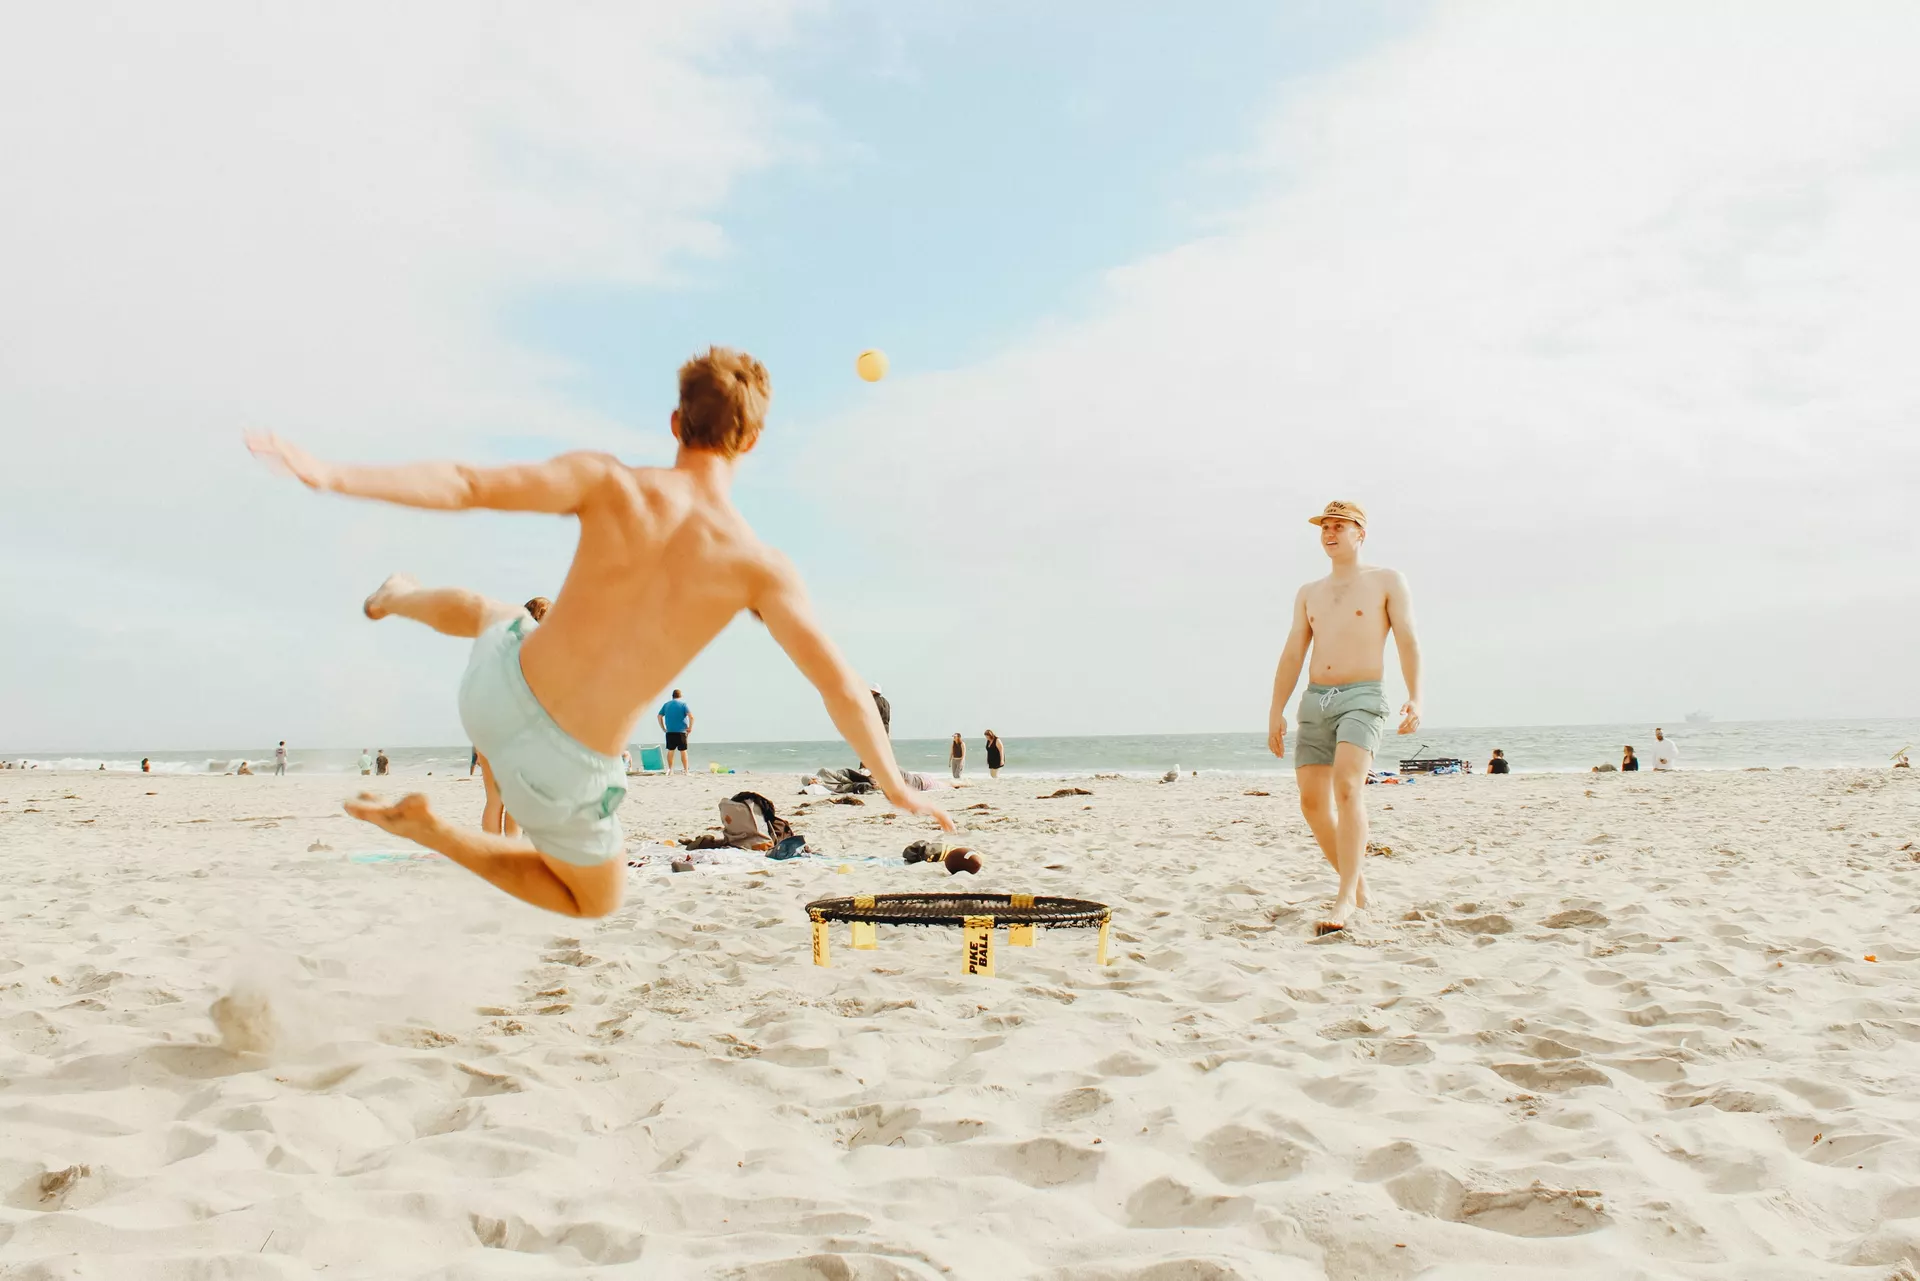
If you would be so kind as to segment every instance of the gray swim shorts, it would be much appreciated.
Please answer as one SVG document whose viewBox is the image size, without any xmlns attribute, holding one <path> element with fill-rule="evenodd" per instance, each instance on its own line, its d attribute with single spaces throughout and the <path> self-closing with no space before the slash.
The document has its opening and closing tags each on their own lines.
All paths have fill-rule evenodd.
<svg viewBox="0 0 1920 1281">
<path fill-rule="evenodd" d="M 597 865 L 623 853 L 622 829 L 614 813 L 627 795 L 624 761 L 591 750 L 564 732 L 538 702 L 521 672 L 521 641 L 538 626 L 530 616 L 523 614 L 489 627 L 475 641 L 459 694 L 459 714 L 470 741 L 487 761 L 506 809 L 541 853 L 575 865 Z"/>
<path fill-rule="evenodd" d="M 1378 750 L 1389 709 L 1382 681 L 1370 681 L 1335 687 L 1309 685 L 1298 707 L 1295 767 L 1333 764 L 1337 742 L 1352 743 L 1370 754 Z"/>
</svg>

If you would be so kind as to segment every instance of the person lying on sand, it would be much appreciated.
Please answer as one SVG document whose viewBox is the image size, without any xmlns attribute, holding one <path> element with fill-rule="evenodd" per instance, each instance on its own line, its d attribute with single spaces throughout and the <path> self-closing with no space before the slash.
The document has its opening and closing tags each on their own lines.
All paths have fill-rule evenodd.
<svg viewBox="0 0 1920 1281">
<path fill-rule="evenodd" d="M 1420 724 L 1421 666 L 1408 585 L 1399 571 L 1362 564 L 1358 558 L 1366 537 L 1366 514 L 1358 504 L 1336 501 L 1308 521 L 1319 528 L 1321 546 L 1333 566 L 1329 576 L 1304 585 L 1296 595 L 1293 624 L 1278 664 L 1270 709 L 1269 747 L 1275 756 L 1285 757 L 1286 705 L 1305 665 L 1310 668 L 1309 684 L 1300 702 L 1296 773 L 1302 811 L 1326 859 L 1340 875 L 1333 910 L 1315 926 L 1317 936 L 1339 931 L 1369 901 L 1362 865 L 1370 832 L 1363 788 L 1390 709 L 1383 687 L 1385 641 L 1392 631 L 1408 691 L 1397 733 L 1411 735 Z"/>
<path fill-rule="evenodd" d="M 742 609 L 753 612 L 821 695 L 837 728 L 872 766 L 875 781 L 895 807 L 954 829 L 948 815 L 905 786 L 867 688 L 821 630 L 792 563 L 759 540 L 729 499 L 735 466 L 759 438 L 771 394 L 766 368 L 745 353 L 716 347 L 679 369 L 679 404 L 669 420 L 679 451 L 671 468 L 628 467 L 607 454 L 572 452 L 543 463 L 485 467 L 447 462 L 386 466 L 332 465 L 268 434 L 248 436 L 253 453 L 312 488 L 425 509 L 538 512 L 575 517 L 581 527 L 574 559 L 543 623 L 523 609 L 457 587 L 424 587 L 403 573 L 390 576 L 363 604 L 368 618 L 406 617 L 453 636 L 475 639 L 458 699 L 468 738 L 491 765 L 505 805 L 532 843 L 448 824 L 418 792 L 389 805 L 366 793 L 345 805 L 348 813 L 436 851 L 520 899 L 568 916 L 602 917 L 620 905 L 625 874 L 617 810 L 627 791 L 620 756 L 643 709 Z"/>
</svg>

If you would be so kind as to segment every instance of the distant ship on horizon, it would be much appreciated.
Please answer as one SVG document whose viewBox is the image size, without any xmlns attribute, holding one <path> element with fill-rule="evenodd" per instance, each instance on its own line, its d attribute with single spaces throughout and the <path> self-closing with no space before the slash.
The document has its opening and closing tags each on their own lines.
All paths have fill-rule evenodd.
<svg viewBox="0 0 1920 1281">
<path fill-rule="evenodd" d="M 1684 721 L 1690 726 L 1704 726 L 1713 723 L 1713 718 L 1711 714 L 1701 711 L 1695 711 L 1687 714 Z"/>
</svg>

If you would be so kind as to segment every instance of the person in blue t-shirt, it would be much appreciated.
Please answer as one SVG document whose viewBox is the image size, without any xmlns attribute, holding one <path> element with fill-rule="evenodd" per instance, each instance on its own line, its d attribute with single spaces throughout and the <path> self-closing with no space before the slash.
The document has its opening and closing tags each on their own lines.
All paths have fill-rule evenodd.
<svg viewBox="0 0 1920 1281">
<path fill-rule="evenodd" d="M 683 773 L 690 773 L 687 753 L 689 736 L 694 720 L 688 704 L 682 700 L 680 689 L 673 689 L 670 700 L 661 707 L 656 718 L 665 736 L 665 762 L 667 771 L 671 772 L 674 752 L 679 753 Z"/>
</svg>

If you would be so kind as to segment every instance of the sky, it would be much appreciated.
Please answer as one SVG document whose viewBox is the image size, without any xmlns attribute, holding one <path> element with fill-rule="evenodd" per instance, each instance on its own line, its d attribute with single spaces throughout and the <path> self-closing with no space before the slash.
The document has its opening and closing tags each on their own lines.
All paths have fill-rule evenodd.
<svg viewBox="0 0 1920 1281">
<path fill-rule="evenodd" d="M 1408 574 L 1424 651 L 1430 725 L 1918 715 L 1920 388 L 1907 347 L 1920 326 L 1920 8 L 1900 3 L 1232 3 L 1193 16 L 1142 4 L 740 2 L 297 10 L 227 4 L 43 6 L 16 13 L 0 52 L 0 283 L 0 666 L 0 750 L 27 751 L 458 743 L 459 641 L 357 615 L 364 593 L 395 568 L 514 600 L 555 590 L 573 545 L 568 523 L 540 516 L 416 513 L 311 494 L 257 467 L 240 434 L 263 427 L 341 460 L 526 459 L 580 447 L 665 463 L 677 363 L 714 342 L 751 349 L 773 371 L 773 415 L 736 488 L 740 508 L 807 576 L 823 619 L 862 674 L 886 687 L 903 736 L 1258 730 L 1296 586 L 1326 569 L 1306 517 L 1337 496 L 1371 511 L 1367 557 Z M 709 741 L 832 737 L 820 702 L 751 619 L 740 620 L 681 677 Z M 887 350 L 893 372 L 872 386 L 852 374 L 862 348 Z"/>
</svg>

